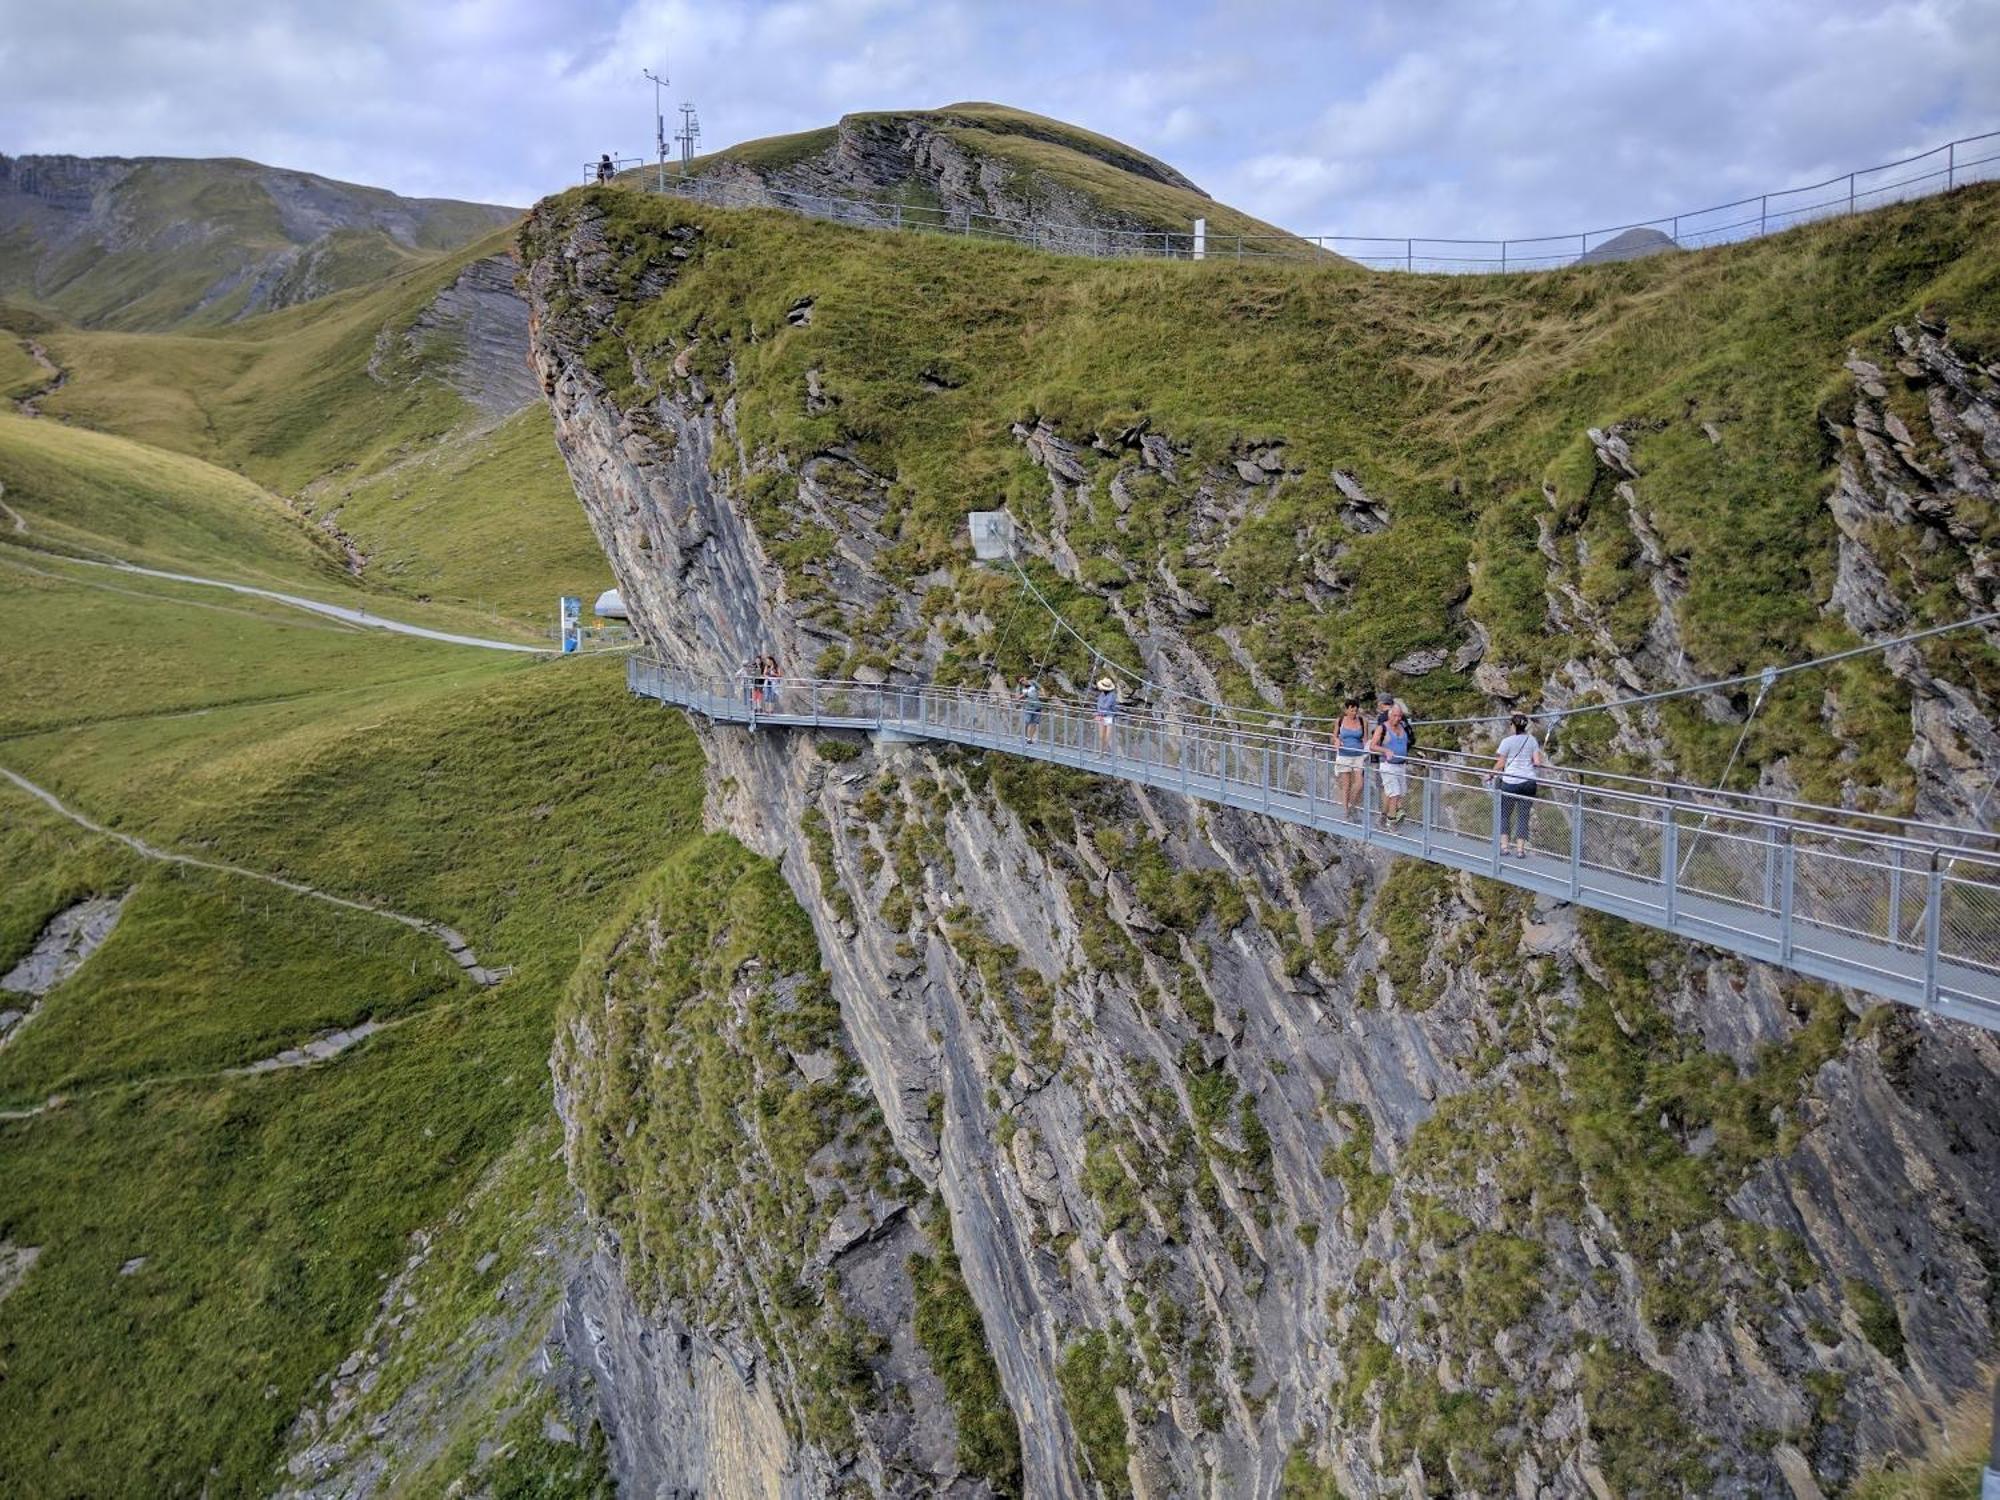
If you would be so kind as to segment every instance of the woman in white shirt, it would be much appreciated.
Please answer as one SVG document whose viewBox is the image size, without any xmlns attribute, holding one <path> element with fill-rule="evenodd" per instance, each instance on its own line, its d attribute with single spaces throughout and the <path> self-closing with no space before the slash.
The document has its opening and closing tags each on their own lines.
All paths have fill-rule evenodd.
<svg viewBox="0 0 2000 1500">
<path fill-rule="evenodd" d="M 1538 791 L 1538 772 L 1548 765 L 1538 741 L 1528 730 L 1529 718 L 1521 713 L 1511 716 L 1512 733 L 1502 739 L 1497 747 L 1495 765 L 1484 774 L 1489 781 L 1498 775 L 1501 798 L 1501 853 L 1525 859 L 1529 854 L 1530 815 L 1533 801 Z"/>
</svg>

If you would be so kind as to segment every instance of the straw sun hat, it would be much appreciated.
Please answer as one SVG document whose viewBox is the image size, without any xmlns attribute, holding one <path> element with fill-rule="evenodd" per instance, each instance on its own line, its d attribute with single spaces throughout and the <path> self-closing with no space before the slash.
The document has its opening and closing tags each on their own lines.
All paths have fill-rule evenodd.
<svg viewBox="0 0 2000 1500">
<path fill-rule="evenodd" d="M 1098 678 L 1096 686 L 1101 690 L 1106 691 L 1115 691 L 1116 685 L 1113 679 L 1108 676 Z"/>
</svg>

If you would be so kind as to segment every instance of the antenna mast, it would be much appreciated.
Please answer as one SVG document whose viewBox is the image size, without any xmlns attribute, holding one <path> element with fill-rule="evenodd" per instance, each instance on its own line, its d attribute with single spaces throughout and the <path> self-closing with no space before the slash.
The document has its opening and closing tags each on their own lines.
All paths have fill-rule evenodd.
<svg viewBox="0 0 2000 1500">
<path fill-rule="evenodd" d="M 664 132 L 664 118 L 661 103 L 661 89 L 669 83 L 664 73 L 656 74 L 650 69 L 642 69 L 642 75 L 653 83 L 655 91 L 656 133 L 656 145 L 658 164 L 658 189 L 665 192 L 664 164 L 666 159 L 667 139 Z"/>
</svg>

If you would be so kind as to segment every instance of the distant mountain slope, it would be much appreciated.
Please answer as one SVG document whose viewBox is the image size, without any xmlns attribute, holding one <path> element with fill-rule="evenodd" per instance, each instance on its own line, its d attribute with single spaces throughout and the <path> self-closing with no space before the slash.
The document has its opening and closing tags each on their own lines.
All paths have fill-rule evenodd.
<svg viewBox="0 0 2000 1500">
<path fill-rule="evenodd" d="M 85 326 L 135 331 L 216 325 L 372 282 L 478 239 L 519 215 L 513 208 L 440 199 L 411 199 L 383 190 L 236 159 L 0 157 L 0 294 L 41 306 Z"/>
<path fill-rule="evenodd" d="M 526 363 L 527 306 L 515 287 L 510 231 L 500 230 L 449 254 L 428 258 L 376 282 L 216 328 L 182 332 L 46 331 L 39 335 L 66 381 L 39 403 L 51 420 L 88 427 L 230 468 L 286 497 L 344 547 L 352 566 L 366 582 L 422 598 L 479 603 L 517 621 L 545 619 L 559 594 L 597 591 L 611 582 L 604 560 L 577 506 L 552 438 L 549 413 Z M 0 305 L 0 329 L 19 312 Z"/>
<path fill-rule="evenodd" d="M 1671 236 L 1655 228 L 1639 227 L 1626 230 L 1592 248 L 1578 258 L 1578 265 L 1599 264 L 1637 259 L 1682 248 Z"/>
<path fill-rule="evenodd" d="M 1282 230 L 1214 200 L 1174 168 L 1130 146 L 1063 122 L 990 103 L 961 103 L 934 110 L 849 114 L 832 127 L 741 143 L 695 161 L 695 175 L 726 185 L 730 202 L 768 203 L 773 192 L 851 196 L 960 215 L 968 213 L 1032 223 L 1057 247 L 1090 249 L 1093 241 L 1135 231 L 1187 235 L 1195 218 L 1206 218 L 1213 247 L 1224 248 L 1235 235 L 1290 239 Z"/>
</svg>

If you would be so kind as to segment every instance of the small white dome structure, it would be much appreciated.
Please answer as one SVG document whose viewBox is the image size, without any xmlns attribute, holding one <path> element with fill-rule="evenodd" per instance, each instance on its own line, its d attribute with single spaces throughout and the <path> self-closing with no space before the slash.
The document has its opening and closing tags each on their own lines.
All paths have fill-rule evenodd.
<svg viewBox="0 0 2000 1500">
<path fill-rule="evenodd" d="M 593 613 L 598 617 L 604 619 L 629 620 L 629 616 L 619 590 L 613 589 L 605 591 L 599 595 L 593 607 Z"/>
</svg>

